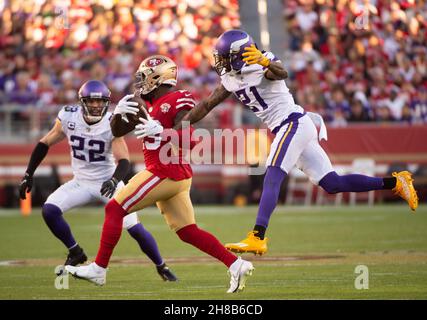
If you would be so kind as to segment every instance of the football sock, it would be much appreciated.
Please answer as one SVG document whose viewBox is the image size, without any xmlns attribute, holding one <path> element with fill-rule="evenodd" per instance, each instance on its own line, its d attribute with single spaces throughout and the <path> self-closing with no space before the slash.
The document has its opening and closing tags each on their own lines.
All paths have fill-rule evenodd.
<svg viewBox="0 0 427 320">
<path fill-rule="evenodd" d="M 211 234 L 203 230 L 198 228 L 197 224 L 192 224 L 184 227 L 176 232 L 181 240 L 192 245 L 200 250 L 221 261 L 228 267 L 237 260 L 237 256 L 231 253 Z"/>
<path fill-rule="evenodd" d="M 157 266 L 163 264 L 163 260 L 161 256 L 156 242 L 154 238 L 149 231 L 144 228 L 140 222 L 127 230 L 130 235 L 137 241 L 141 249 L 153 262 Z"/>
<path fill-rule="evenodd" d="M 105 208 L 105 218 L 101 238 L 100 245 L 97 256 L 95 261 L 98 266 L 105 268 L 107 268 L 112 253 L 120 238 L 122 230 L 123 218 L 128 213 L 116 202 L 118 201 L 114 200 L 109 201 Z"/>
<path fill-rule="evenodd" d="M 70 254 L 75 255 L 79 254 L 83 251 L 81 247 L 77 244 L 76 245 L 69 249 Z"/>
<path fill-rule="evenodd" d="M 329 193 L 348 192 L 361 192 L 375 190 L 379 190 L 383 189 L 383 179 L 379 178 L 356 174 L 344 175 L 340 176 L 334 171 L 329 173 L 324 177 L 320 180 L 319 184 L 323 189 Z"/>
<path fill-rule="evenodd" d="M 397 179 L 394 177 L 385 177 L 387 178 L 383 178 L 383 189 L 392 189 L 396 187 Z"/>
<path fill-rule="evenodd" d="M 60 208 L 53 204 L 45 203 L 42 208 L 42 215 L 45 222 L 51 231 L 68 249 L 71 248 L 77 244 L 71 232 L 71 230 L 68 224 L 63 217 L 63 214 Z"/>
<path fill-rule="evenodd" d="M 286 173 L 278 167 L 270 166 L 267 169 L 263 185 L 263 189 L 261 197 L 257 216 L 256 221 L 256 225 L 261 226 L 267 228 L 271 215 L 275 208 L 277 204 L 280 192 L 282 182 L 286 175 Z"/>
<path fill-rule="evenodd" d="M 264 239 L 266 230 L 266 227 L 258 225 L 255 225 L 253 229 L 253 231 L 256 231 L 255 236 L 259 237 L 262 241 Z"/>
</svg>

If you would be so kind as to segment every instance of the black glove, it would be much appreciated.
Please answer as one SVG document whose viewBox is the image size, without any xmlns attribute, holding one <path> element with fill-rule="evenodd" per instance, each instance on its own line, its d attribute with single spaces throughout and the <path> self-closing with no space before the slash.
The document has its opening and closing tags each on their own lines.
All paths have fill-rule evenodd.
<svg viewBox="0 0 427 320">
<path fill-rule="evenodd" d="M 25 198 L 26 200 L 26 193 L 31 191 L 33 182 L 33 178 L 31 174 L 25 173 L 25 175 L 22 179 L 19 186 L 19 190 L 20 198 L 24 200 Z"/>
<path fill-rule="evenodd" d="M 118 180 L 116 178 L 112 177 L 112 178 L 104 182 L 103 183 L 100 191 L 102 195 L 107 197 L 110 198 L 113 196 L 118 184 Z"/>
</svg>

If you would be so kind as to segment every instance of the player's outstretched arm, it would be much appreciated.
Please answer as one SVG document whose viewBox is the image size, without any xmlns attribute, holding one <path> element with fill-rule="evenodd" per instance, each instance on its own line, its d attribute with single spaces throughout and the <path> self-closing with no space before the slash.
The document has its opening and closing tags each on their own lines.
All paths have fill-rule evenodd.
<svg viewBox="0 0 427 320">
<path fill-rule="evenodd" d="M 129 157 L 129 153 L 127 145 L 123 137 L 115 138 L 112 142 L 112 149 L 115 159 L 118 159 L 117 165 L 114 173 L 112 177 L 108 180 L 103 182 L 100 192 L 101 192 L 101 195 L 111 198 L 114 194 L 118 184 L 121 181 L 125 178 L 129 171 L 130 166 Z"/>
<path fill-rule="evenodd" d="M 39 142 L 34 149 L 32 153 L 24 176 L 21 181 L 19 188 L 20 198 L 22 199 L 26 199 L 26 193 L 31 191 L 32 187 L 33 179 L 33 175 L 35 171 L 47 154 L 50 146 L 54 145 L 65 138 L 65 135 L 62 129 L 61 122 L 57 119 L 54 126 Z"/>
<path fill-rule="evenodd" d="M 250 65 L 254 64 L 258 64 L 262 66 L 267 69 L 265 73 L 265 77 L 270 80 L 283 80 L 287 78 L 288 74 L 280 61 L 272 61 L 266 56 L 253 44 L 252 45 L 243 49 L 246 51 L 242 54 L 243 58 L 244 56 L 243 61 Z"/>
<path fill-rule="evenodd" d="M 264 74 L 267 79 L 272 80 L 284 80 L 288 78 L 288 73 L 280 61 L 272 61 L 269 65 L 266 72 Z"/>
<path fill-rule="evenodd" d="M 192 124 L 197 122 L 204 118 L 210 111 L 220 103 L 230 96 L 230 92 L 226 90 L 221 83 L 210 95 L 207 99 L 205 99 L 200 102 L 189 112 L 183 117 L 181 122 L 174 126 L 174 129 L 180 129 L 182 126 L 182 122 L 186 121 Z"/>
</svg>

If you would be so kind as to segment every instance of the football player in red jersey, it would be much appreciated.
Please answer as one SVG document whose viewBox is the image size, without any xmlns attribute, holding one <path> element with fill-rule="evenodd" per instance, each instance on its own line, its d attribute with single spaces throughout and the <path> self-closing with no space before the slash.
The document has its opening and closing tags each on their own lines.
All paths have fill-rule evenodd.
<svg viewBox="0 0 427 320">
<path fill-rule="evenodd" d="M 166 163 L 161 157 L 161 151 L 170 141 L 165 138 L 165 133 L 179 123 L 186 113 L 194 107 L 195 102 L 192 96 L 188 91 L 182 90 L 178 91 L 173 89 L 177 82 L 177 66 L 170 58 L 158 55 L 146 58 L 140 65 L 136 73 L 136 84 L 137 94 L 141 97 L 146 110 L 144 118 L 138 116 L 143 108 L 137 108 L 138 102 L 132 101 L 133 95 L 125 96 L 119 103 L 115 110 L 111 124 L 113 135 L 121 136 L 135 129 L 135 135 L 143 141 L 143 151 L 146 165 L 146 169 L 136 174 L 128 183 L 107 205 L 100 246 L 95 262 L 86 266 L 78 267 L 67 266 L 66 270 L 78 278 L 83 278 L 101 286 L 106 283 L 106 270 L 114 248 L 118 242 L 121 235 L 121 228 L 123 217 L 132 212 L 143 209 L 156 203 L 170 228 L 176 233 L 181 240 L 190 244 L 224 263 L 228 267 L 231 278 L 228 293 L 240 291 L 244 288 L 247 276 L 251 275 L 254 268 L 251 262 L 246 261 L 229 252 L 213 235 L 199 228 L 195 221 L 193 206 L 189 195 L 192 178 L 192 169 L 182 158 L 182 149 L 178 153 L 178 162 Z M 178 131 L 179 143 L 182 148 L 185 144 L 183 130 L 193 130 L 189 128 Z"/>
</svg>

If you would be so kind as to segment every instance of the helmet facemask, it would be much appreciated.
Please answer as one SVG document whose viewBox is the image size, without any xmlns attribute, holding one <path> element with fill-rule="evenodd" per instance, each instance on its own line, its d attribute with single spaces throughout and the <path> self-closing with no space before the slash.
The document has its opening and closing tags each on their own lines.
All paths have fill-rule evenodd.
<svg viewBox="0 0 427 320">
<path fill-rule="evenodd" d="M 135 88 L 139 93 L 140 96 L 146 96 L 162 85 L 164 84 L 167 85 L 176 86 L 177 80 L 177 66 L 172 60 L 167 57 L 158 55 L 146 58 L 141 64 L 135 74 Z"/>
<path fill-rule="evenodd" d="M 215 62 L 214 63 L 214 68 L 217 73 L 221 76 L 231 71 L 231 65 L 229 56 L 224 56 L 219 54 L 218 51 L 215 50 L 213 55 L 214 57 Z"/>
<path fill-rule="evenodd" d="M 146 68 L 146 69 L 139 71 L 135 74 L 135 88 L 139 91 L 140 95 L 146 95 L 160 86 L 160 75 L 154 74 L 154 70 L 151 68 Z"/>
<path fill-rule="evenodd" d="M 95 123 L 100 121 L 107 112 L 111 96 L 111 92 L 108 88 L 102 81 L 94 80 L 89 80 L 82 85 L 79 90 L 78 95 L 82 108 L 83 115 L 85 119 L 88 123 Z"/>
<path fill-rule="evenodd" d="M 80 99 L 81 104 L 83 108 L 83 113 L 85 117 L 88 122 L 93 123 L 99 122 L 104 116 L 106 113 L 108 109 L 109 103 L 109 99 L 105 98 L 97 98 L 85 97 Z M 94 104 L 94 103 L 96 101 L 100 103 Z"/>
</svg>

